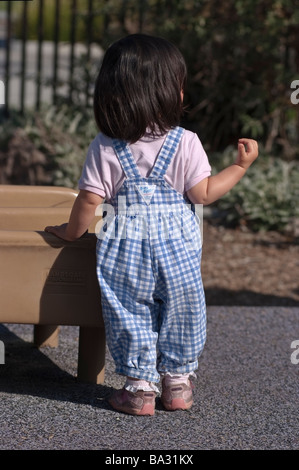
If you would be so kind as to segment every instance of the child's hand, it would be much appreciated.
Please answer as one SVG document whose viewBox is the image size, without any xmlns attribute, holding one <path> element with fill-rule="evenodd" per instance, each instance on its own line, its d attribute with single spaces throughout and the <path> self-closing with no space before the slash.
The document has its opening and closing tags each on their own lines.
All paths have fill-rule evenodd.
<svg viewBox="0 0 299 470">
<path fill-rule="evenodd" d="M 45 227 L 44 231 L 51 233 L 64 240 L 69 241 L 73 241 L 68 238 L 66 230 L 67 230 L 68 223 L 64 223 L 64 224 L 57 226 L 49 226 Z"/>
<path fill-rule="evenodd" d="M 253 139 L 241 138 L 238 142 L 238 155 L 235 163 L 246 170 L 249 168 L 249 167 L 255 160 L 258 156 L 258 143 L 254 140 Z"/>
</svg>

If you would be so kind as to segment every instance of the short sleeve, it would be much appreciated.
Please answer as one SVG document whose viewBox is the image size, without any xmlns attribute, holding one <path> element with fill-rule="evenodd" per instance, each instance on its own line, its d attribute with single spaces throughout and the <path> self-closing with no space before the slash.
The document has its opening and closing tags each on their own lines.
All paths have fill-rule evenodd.
<svg viewBox="0 0 299 470">
<path fill-rule="evenodd" d="M 188 145 L 188 149 L 187 153 L 185 171 L 185 193 L 198 183 L 211 175 L 211 167 L 206 153 L 197 134 L 193 133 L 187 131 L 187 140 L 186 145 Z"/>
<path fill-rule="evenodd" d="M 80 179 L 78 183 L 78 188 L 81 190 L 86 190 L 95 193 L 104 198 L 105 196 L 105 191 L 104 186 L 101 175 L 100 160 L 99 156 L 100 148 L 97 137 L 91 143 L 88 149 L 86 159 L 82 171 Z"/>
</svg>

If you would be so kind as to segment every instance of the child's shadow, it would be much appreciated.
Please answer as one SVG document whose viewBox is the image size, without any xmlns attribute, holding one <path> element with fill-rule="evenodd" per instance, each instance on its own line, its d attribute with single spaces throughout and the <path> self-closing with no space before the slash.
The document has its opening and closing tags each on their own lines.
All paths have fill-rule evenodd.
<svg viewBox="0 0 299 470">
<path fill-rule="evenodd" d="M 111 393 L 113 388 L 101 385 L 79 382 L 75 376 L 60 367 L 38 348 L 31 343 L 22 339 L 14 333 L 5 325 L 0 325 L 0 338 L 5 347 L 4 352 L 4 364 L 0 364 L 0 392 L 35 396 L 46 398 L 52 400 L 64 401 L 83 404 L 87 404 L 101 408 L 110 409 L 107 399 Z M 63 347 L 53 353 L 60 356 L 60 362 L 65 360 L 65 364 L 72 361 L 72 357 L 65 358 L 61 357 L 63 353 Z"/>
</svg>

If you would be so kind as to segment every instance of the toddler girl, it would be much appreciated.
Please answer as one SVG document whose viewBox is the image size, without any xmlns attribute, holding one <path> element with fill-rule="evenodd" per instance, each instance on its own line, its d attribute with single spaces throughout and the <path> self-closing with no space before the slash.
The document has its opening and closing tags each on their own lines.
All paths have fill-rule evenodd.
<svg viewBox="0 0 299 470">
<path fill-rule="evenodd" d="M 183 110 L 183 96 L 186 80 L 186 67 L 183 57 L 176 47 L 164 39 L 140 34 L 126 36 L 108 48 L 96 81 L 94 96 L 94 114 L 100 132 L 90 145 L 79 184 L 80 191 L 73 207 L 69 223 L 45 229 L 66 240 L 72 241 L 82 236 L 88 228 L 99 205 L 103 203 L 103 224 L 97 236 L 97 274 L 101 290 L 102 308 L 108 346 L 116 365 L 116 372 L 127 377 L 123 389 L 115 391 L 109 401 L 114 409 L 136 415 L 153 415 L 155 411 L 155 400 L 158 390 L 155 384 L 162 378 L 162 404 L 168 410 L 189 409 L 193 402 L 191 377 L 198 366 L 198 359 L 203 349 L 206 336 L 206 309 L 200 269 L 201 257 L 201 240 L 200 229 L 193 204 L 210 204 L 228 192 L 243 176 L 258 154 L 257 141 L 243 138 L 239 140 L 236 162 L 213 177 L 206 154 L 196 134 L 178 127 Z"/>
</svg>

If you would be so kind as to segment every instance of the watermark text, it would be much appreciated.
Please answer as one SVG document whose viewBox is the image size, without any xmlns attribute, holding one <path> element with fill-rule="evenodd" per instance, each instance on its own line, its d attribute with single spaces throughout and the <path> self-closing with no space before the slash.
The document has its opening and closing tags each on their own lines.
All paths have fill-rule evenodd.
<svg viewBox="0 0 299 470">
<path fill-rule="evenodd" d="M 299 340 L 293 340 L 291 344 L 291 349 L 295 349 L 294 350 L 291 355 L 291 363 L 297 365 L 295 364 L 299 364 Z"/>
<path fill-rule="evenodd" d="M 100 216 L 103 218 L 97 223 L 95 232 L 99 239 L 106 239 L 107 237 L 111 239 L 125 239 L 127 238 L 139 240 L 149 238 L 153 240 L 158 238 L 164 240 L 184 238 L 186 240 L 194 241 L 195 231 L 200 231 L 201 245 L 203 238 L 203 207 L 200 203 L 193 206 L 190 204 L 151 204 L 147 205 L 136 203 L 128 205 L 125 196 L 118 196 L 118 201 L 117 208 L 108 203 L 104 203 L 98 206 L 95 213 L 96 216 Z"/>
<path fill-rule="evenodd" d="M 4 105 L 5 103 L 5 86 L 3 81 L 1 79 L 0 82 L 0 105 Z"/>
<path fill-rule="evenodd" d="M 5 349 L 4 342 L 0 340 L 0 364 L 5 364 Z"/>
<path fill-rule="evenodd" d="M 294 89 L 296 90 L 291 93 L 291 98 L 290 96 L 291 102 L 292 104 L 297 105 L 299 102 L 299 80 L 293 80 L 290 86 L 293 90 Z"/>
</svg>

